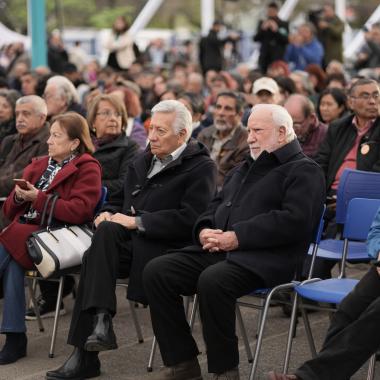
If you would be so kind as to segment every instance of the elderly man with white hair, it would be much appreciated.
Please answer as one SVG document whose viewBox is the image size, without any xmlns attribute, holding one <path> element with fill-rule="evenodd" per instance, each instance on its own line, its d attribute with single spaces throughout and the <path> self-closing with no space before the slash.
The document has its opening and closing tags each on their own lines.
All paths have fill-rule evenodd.
<svg viewBox="0 0 380 380">
<path fill-rule="evenodd" d="M 48 79 L 44 92 L 43 96 L 46 102 L 48 110 L 48 115 L 49 119 L 59 114 L 70 111 L 76 112 L 86 117 L 85 110 L 80 106 L 79 101 L 79 96 L 75 87 L 70 80 L 63 76 L 56 75 Z"/>
<path fill-rule="evenodd" d="M 275 286 L 292 280 L 303 259 L 313 235 L 313 231 L 320 218 L 325 197 L 323 172 L 316 163 L 304 155 L 294 133 L 291 117 L 285 109 L 279 105 L 263 104 L 253 107 L 248 123 L 248 144 L 250 148 L 250 157 L 230 172 L 226 177 L 223 188 L 210 204 L 206 212 L 199 217 L 193 229 L 194 245 L 152 260 L 145 267 L 143 280 L 150 307 L 153 329 L 159 344 L 165 368 L 145 378 L 152 380 L 201 380 L 202 376 L 197 358 L 199 351 L 188 326 L 180 295 L 198 294 L 204 337 L 207 349 L 208 371 L 214 374 L 213 379 L 239 380 L 239 359 L 238 342 L 235 330 L 235 313 L 236 299 L 258 288 Z"/>
<path fill-rule="evenodd" d="M 149 146 L 143 155 L 139 156 L 128 168 L 123 192 L 110 200 L 95 220 L 96 229 L 91 246 L 84 258 L 81 273 L 79 287 L 69 333 L 68 343 L 75 347 L 71 356 L 58 370 L 47 372 L 47 379 L 78 379 L 95 377 L 100 374 L 100 363 L 97 352 L 117 348 L 116 339 L 112 327 L 112 318 L 116 312 L 116 302 L 115 289 L 117 278 L 129 277 L 128 299 L 147 304 L 142 282 L 142 272 L 147 262 L 153 258 L 164 254 L 168 249 L 179 249 L 191 243 L 192 228 L 197 218 L 206 208 L 216 190 L 216 168 L 207 150 L 202 144 L 191 138 L 192 119 L 190 113 L 183 104 L 175 100 L 168 100 L 158 103 L 152 110 L 152 116 L 148 134 Z"/>
</svg>

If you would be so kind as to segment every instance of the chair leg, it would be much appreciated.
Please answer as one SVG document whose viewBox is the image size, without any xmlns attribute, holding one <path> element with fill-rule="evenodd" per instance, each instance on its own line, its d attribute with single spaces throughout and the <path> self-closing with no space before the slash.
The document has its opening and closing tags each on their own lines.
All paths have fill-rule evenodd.
<svg viewBox="0 0 380 380">
<path fill-rule="evenodd" d="M 304 323 L 306 335 L 308 340 L 309 345 L 312 357 L 314 358 L 318 355 L 317 354 L 313 337 L 312 333 L 308 316 L 306 310 L 303 308 L 301 308 L 301 311 Z"/>
<path fill-rule="evenodd" d="M 135 326 L 136 334 L 137 332 L 138 341 L 139 343 L 143 343 L 144 341 L 141 328 L 136 312 L 134 302 L 130 301 L 129 302 L 131 313 L 132 319 Z"/>
<path fill-rule="evenodd" d="M 39 309 L 35 296 L 35 279 L 31 280 L 33 279 L 28 278 L 27 281 L 28 289 L 31 303 L 33 307 L 34 311 L 36 315 L 37 320 L 39 327 L 40 332 L 44 332 L 44 328 L 40 314 Z"/>
<path fill-rule="evenodd" d="M 264 330 L 270 304 L 271 299 L 274 292 L 270 292 L 265 301 L 264 306 L 261 317 L 260 324 L 260 328 L 258 332 L 258 335 L 256 343 L 256 347 L 254 355 L 253 363 L 251 369 L 249 380 L 254 380 L 257 369 L 259 355 L 260 353 L 263 337 Z"/>
<path fill-rule="evenodd" d="M 293 300 L 291 317 L 289 327 L 288 336 L 284 361 L 283 369 L 283 373 L 286 374 L 288 371 L 291 353 L 291 351 L 293 340 L 295 336 L 295 332 L 297 320 L 298 297 L 298 296 L 299 295 L 295 292 Z"/>
<path fill-rule="evenodd" d="M 241 332 L 245 348 L 249 364 L 250 363 L 254 362 L 253 361 L 252 353 L 248 339 L 246 330 L 239 305 L 237 303 L 236 308 L 236 316 L 240 331 Z"/>
<path fill-rule="evenodd" d="M 195 322 L 195 318 L 197 313 L 198 307 L 199 302 L 197 294 L 195 294 L 193 300 L 193 305 L 191 311 L 190 318 L 189 322 L 190 330 L 193 331 L 194 324 Z"/>
<path fill-rule="evenodd" d="M 61 276 L 59 280 L 59 285 L 57 299 L 55 314 L 54 319 L 53 331 L 52 336 L 50 349 L 49 354 L 49 358 L 53 358 L 54 354 L 56 339 L 58 328 L 59 319 L 60 313 L 60 308 L 62 300 L 63 292 L 64 280 L 64 276 Z"/>
<path fill-rule="evenodd" d="M 155 336 L 153 336 L 152 346 L 151 349 L 148 363 L 147 370 L 148 372 L 152 372 L 153 370 L 153 363 L 157 346 L 157 341 Z"/>
<path fill-rule="evenodd" d="M 190 307 L 191 297 L 189 296 L 185 296 L 183 297 L 184 299 L 184 306 L 186 318 L 187 320 L 188 318 Z"/>
<path fill-rule="evenodd" d="M 264 298 L 261 298 L 259 302 L 260 303 L 260 307 L 258 312 L 257 327 L 256 333 L 255 336 L 256 340 L 258 337 L 258 331 L 260 330 L 260 326 L 262 318 L 263 308 L 264 308 L 265 300 Z"/>
<path fill-rule="evenodd" d="M 369 363 L 369 367 L 367 376 L 367 380 L 374 380 L 375 376 L 375 372 L 376 358 L 376 354 L 373 354 L 370 359 Z"/>
</svg>

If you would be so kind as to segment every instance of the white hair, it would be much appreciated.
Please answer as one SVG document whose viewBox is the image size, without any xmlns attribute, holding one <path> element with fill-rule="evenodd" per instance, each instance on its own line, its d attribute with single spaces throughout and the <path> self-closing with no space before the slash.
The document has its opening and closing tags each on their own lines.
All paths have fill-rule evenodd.
<svg viewBox="0 0 380 380">
<path fill-rule="evenodd" d="M 69 105 L 73 102 L 79 103 L 79 97 L 76 89 L 72 82 L 68 79 L 66 77 L 57 75 L 52 77 L 48 79 L 46 86 L 47 88 L 50 84 L 51 85 L 55 86 L 57 90 L 59 95 L 63 97 L 66 101 L 68 106 Z"/>
<path fill-rule="evenodd" d="M 190 113 L 186 107 L 180 102 L 176 100 L 164 100 L 155 105 L 151 110 L 152 114 L 159 112 L 164 113 L 175 113 L 175 118 L 172 126 L 175 133 L 178 134 L 181 130 L 186 129 L 186 142 L 190 139 L 192 132 L 192 117 Z"/>
<path fill-rule="evenodd" d="M 258 104 L 253 107 L 251 111 L 251 115 L 257 110 L 261 109 L 269 111 L 272 119 L 273 123 L 277 128 L 284 127 L 286 131 L 286 144 L 296 139 L 296 135 L 293 128 L 293 121 L 290 115 L 287 110 L 283 107 L 279 105 L 273 104 Z"/>
<path fill-rule="evenodd" d="M 28 104 L 31 103 L 35 112 L 45 116 L 46 118 L 47 114 L 47 106 L 45 100 L 39 96 L 35 95 L 27 95 L 29 96 L 24 96 L 19 98 L 16 102 L 16 105 Z"/>
</svg>

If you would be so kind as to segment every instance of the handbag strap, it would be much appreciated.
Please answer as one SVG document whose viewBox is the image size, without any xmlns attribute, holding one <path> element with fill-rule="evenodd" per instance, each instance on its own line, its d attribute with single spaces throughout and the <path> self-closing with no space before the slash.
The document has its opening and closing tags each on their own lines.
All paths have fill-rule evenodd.
<svg viewBox="0 0 380 380">
<path fill-rule="evenodd" d="M 40 226 L 42 227 L 44 225 L 47 211 L 48 206 L 51 200 L 54 196 L 54 194 L 48 194 L 43 209 L 41 217 Z"/>
<path fill-rule="evenodd" d="M 47 227 L 50 227 L 52 222 L 54 210 L 56 202 L 59 197 L 59 195 L 55 194 L 57 195 L 53 195 L 51 199 L 52 199 L 50 210 L 49 216 L 47 222 Z"/>
</svg>

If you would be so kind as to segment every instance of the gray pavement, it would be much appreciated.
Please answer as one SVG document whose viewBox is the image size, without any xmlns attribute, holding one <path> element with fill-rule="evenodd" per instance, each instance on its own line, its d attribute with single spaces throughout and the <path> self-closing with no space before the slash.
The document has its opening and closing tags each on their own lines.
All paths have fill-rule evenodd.
<svg viewBox="0 0 380 380">
<path fill-rule="evenodd" d="M 146 367 L 152 342 L 152 332 L 150 324 L 149 310 L 140 306 L 136 309 L 144 335 L 144 343 L 139 344 L 131 317 L 129 305 L 125 298 L 125 289 L 117 288 L 118 304 L 118 313 L 114 319 L 115 332 L 118 338 L 119 350 L 104 352 L 100 355 L 102 366 L 102 374 L 99 379 L 125 380 L 134 379 L 142 379 L 147 374 Z M 45 332 L 39 332 L 37 322 L 27 322 L 28 330 L 28 356 L 11 365 L 0 366 L 0 380 L 37 380 L 44 379 L 46 371 L 60 366 L 70 353 L 72 348 L 66 344 L 66 340 L 73 306 L 73 299 L 67 298 L 64 303 L 68 313 L 61 317 L 57 341 L 55 358 L 50 359 L 48 355 L 52 326 L 52 319 L 44 319 Z M 280 370 L 282 365 L 289 319 L 284 318 L 279 307 L 271 308 L 260 359 L 257 379 L 266 379 L 267 372 L 273 369 Z M 297 330 L 297 337 L 293 345 L 291 364 L 291 369 L 295 368 L 310 357 L 309 351 L 302 322 Z M 321 344 L 330 319 L 326 313 L 319 312 L 311 314 L 311 324 L 318 349 Z M 254 348 L 258 311 L 242 307 L 242 313 L 252 348 Z M 200 332 L 200 324 L 198 318 L 195 325 L 194 334 L 202 352 L 199 358 L 205 380 L 209 380 L 213 377 L 207 373 L 207 361 L 204 354 L 205 350 Z M 242 340 L 240 340 L 240 368 L 242 380 L 248 379 L 250 366 L 247 359 Z M 366 265 L 357 265 L 348 272 L 359 278 L 366 269 Z M 357 380 L 366 379 L 367 363 L 352 379 Z M 159 351 L 157 351 L 154 369 L 156 369 L 162 364 Z M 4 345 L 4 337 L 0 335 L 0 346 Z M 376 379 L 380 379 L 380 369 L 378 369 Z M 2 311 L 2 304 L 0 300 L 0 315 Z"/>
</svg>

